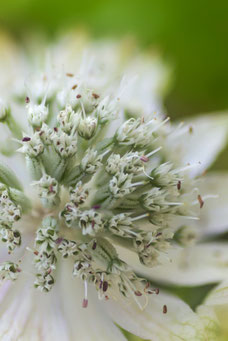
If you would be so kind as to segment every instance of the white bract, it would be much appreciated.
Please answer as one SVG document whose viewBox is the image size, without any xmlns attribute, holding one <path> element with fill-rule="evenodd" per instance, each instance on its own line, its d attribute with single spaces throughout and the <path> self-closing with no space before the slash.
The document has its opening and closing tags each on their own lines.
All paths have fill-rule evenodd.
<svg viewBox="0 0 228 341">
<path fill-rule="evenodd" d="M 180 299 L 152 287 L 148 281 L 148 277 L 161 278 L 166 281 L 175 277 L 168 267 L 175 269 L 179 248 L 178 243 L 188 245 L 195 236 L 188 222 L 197 220 L 207 198 L 205 189 L 201 191 L 191 171 L 197 168 L 200 158 L 189 165 L 186 152 L 184 162 L 180 150 L 184 145 L 179 137 L 188 139 L 189 131 L 184 133 L 168 124 L 168 120 L 154 114 L 148 119 L 148 105 L 145 109 L 145 116 L 135 118 L 137 110 L 132 110 L 132 105 L 126 105 L 127 85 L 115 86 L 120 77 L 113 75 L 99 83 L 99 77 L 102 72 L 98 72 L 95 65 L 99 87 L 95 86 L 92 66 L 85 71 L 79 70 L 77 74 L 68 72 L 60 77 L 51 77 L 51 96 L 47 95 L 49 90 L 35 92 L 31 83 L 25 100 L 27 105 L 27 124 L 21 128 L 11 115 L 6 120 L 3 114 L 0 120 L 8 125 L 12 136 L 20 146 L 13 154 L 20 152 L 24 158 L 24 175 L 35 192 L 25 188 L 25 194 L 20 182 L 8 166 L 0 162 L 0 234 L 2 241 L 6 243 L 9 254 L 2 251 L 0 274 L 3 283 L 0 289 L 1 304 L 0 311 L 1 320 L 0 337 L 15 340 L 75 340 L 81 337 L 85 340 L 125 340 L 114 322 L 142 337 L 153 340 L 206 340 L 213 339 L 216 328 L 208 328 L 209 320 L 194 312 Z M 84 327 L 82 321 L 91 321 L 92 329 Z M 224 146 L 224 140 L 216 146 L 217 151 Z M 217 129 L 214 123 L 210 138 L 213 143 L 213 129 Z M 19 166 L 15 163 L 13 172 L 17 173 Z M 36 335 L 32 334 L 33 329 L 41 331 Z M 8 105 L 13 107 L 13 96 Z M 8 280 L 17 281 L 13 286 Z M 204 162 L 208 164 L 204 150 Z M 224 137 L 227 127 L 223 126 Z M 38 292 L 31 286 L 32 281 Z M 137 273 L 144 274 L 140 278 Z"/>
</svg>

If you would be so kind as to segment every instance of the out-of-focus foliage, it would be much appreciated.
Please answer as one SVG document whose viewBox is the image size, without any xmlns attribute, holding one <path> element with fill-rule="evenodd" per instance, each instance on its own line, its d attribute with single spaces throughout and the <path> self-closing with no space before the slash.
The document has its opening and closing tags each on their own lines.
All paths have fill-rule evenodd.
<svg viewBox="0 0 228 341">
<path fill-rule="evenodd" d="M 228 105 L 228 70 L 227 66 L 228 54 L 227 38 L 228 32 L 227 18 L 228 8 L 228 1 L 222 0 L 217 2 L 205 0 L 198 1 L 164 0 L 127 0 L 123 1 L 87 0 L 82 1 L 74 0 L 56 1 L 34 0 L 19 0 L 15 1 L 1 1 L 0 24 L 13 32 L 20 38 L 30 34 L 33 29 L 46 33 L 50 36 L 55 35 L 57 31 L 77 25 L 88 29 L 93 36 L 110 36 L 119 37 L 127 34 L 136 36 L 140 44 L 148 46 L 152 45 L 159 50 L 164 57 L 175 65 L 175 76 L 173 89 L 166 100 L 169 111 L 174 113 L 175 117 L 190 114 L 215 110 L 226 109 Z"/>
</svg>

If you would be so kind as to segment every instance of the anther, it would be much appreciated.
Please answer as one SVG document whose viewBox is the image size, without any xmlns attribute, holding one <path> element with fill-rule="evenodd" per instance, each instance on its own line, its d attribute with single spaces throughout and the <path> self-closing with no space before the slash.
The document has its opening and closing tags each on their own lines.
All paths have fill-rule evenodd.
<svg viewBox="0 0 228 341">
<path fill-rule="evenodd" d="M 204 204 L 204 202 L 200 194 L 199 193 L 198 198 L 197 196 L 200 206 L 200 208 L 202 208 Z"/>
<path fill-rule="evenodd" d="M 193 132 L 193 127 L 191 125 L 189 128 L 189 133 L 192 134 Z"/>
<path fill-rule="evenodd" d="M 83 299 L 82 307 L 85 308 L 87 308 L 88 304 L 88 299 Z"/>
<path fill-rule="evenodd" d="M 166 314 L 167 312 L 167 306 L 165 304 L 163 307 L 163 314 Z"/>
<path fill-rule="evenodd" d="M 95 210 L 100 209 L 101 206 L 99 205 L 94 205 L 92 208 Z"/>
<path fill-rule="evenodd" d="M 140 157 L 140 160 L 144 162 L 148 162 L 149 160 L 149 158 L 143 155 L 143 156 Z"/>
<path fill-rule="evenodd" d="M 96 99 L 98 99 L 100 96 L 98 94 L 94 93 L 92 93 L 92 96 Z"/>
<path fill-rule="evenodd" d="M 109 282 L 105 281 L 103 283 L 103 292 L 106 292 L 108 288 L 108 283 Z"/>
<path fill-rule="evenodd" d="M 25 102 L 28 104 L 30 102 L 30 98 L 27 96 L 26 95 Z"/>
<path fill-rule="evenodd" d="M 181 181 L 179 180 L 177 184 L 177 189 L 180 190 L 181 188 Z"/>
<path fill-rule="evenodd" d="M 29 137 L 25 137 L 21 140 L 24 142 L 27 142 L 31 140 L 31 138 Z"/>
<path fill-rule="evenodd" d="M 96 241 L 94 241 L 92 247 L 93 250 L 95 250 L 97 245 Z"/>
<path fill-rule="evenodd" d="M 60 237 L 55 240 L 55 241 L 57 245 L 61 244 L 64 239 L 65 238 Z"/>
</svg>

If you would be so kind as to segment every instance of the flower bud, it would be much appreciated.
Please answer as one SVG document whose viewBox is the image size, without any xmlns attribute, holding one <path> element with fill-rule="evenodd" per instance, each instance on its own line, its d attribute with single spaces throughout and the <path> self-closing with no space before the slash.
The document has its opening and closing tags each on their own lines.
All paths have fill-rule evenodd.
<svg viewBox="0 0 228 341">
<path fill-rule="evenodd" d="M 78 134 L 82 137 L 88 140 L 94 136 L 96 131 L 97 125 L 97 119 L 93 117 L 87 116 L 89 117 L 81 118 L 81 119 L 78 126 Z"/>
<path fill-rule="evenodd" d="M 0 265 L 0 276 L 1 280 L 12 280 L 12 281 L 16 280 L 20 271 L 18 264 L 11 262 L 5 262 Z"/>
<path fill-rule="evenodd" d="M 36 104 L 32 104 L 31 102 L 27 105 L 28 113 L 28 120 L 31 125 L 35 127 L 40 127 L 46 120 L 48 116 L 48 108 L 43 104 L 38 105 Z"/>
<path fill-rule="evenodd" d="M 82 230 L 82 234 L 84 235 L 88 234 L 92 236 L 93 236 L 99 231 L 103 229 L 103 222 L 100 213 L 96 212 L 93 210 L 90 210 L 86 211 L 82 211 L 79 220 L 79 226 Z"/>
<path fill-rule="evenodd" d="M 63 131 L 68 134 L 70 134 L 72 130 L 72 129 L 76 129 L 79 123 L 80 116 L 76 113 L 75 113 L 70 105 L 69 105 L 67 106 L 66 106 L 65 110 L 63 110 L 58 114 L 57 119 L 59 123 L 62 130 Z"/>
<path fill-rule="evenodd" d="M 42 178 L 38 181 L 34 182 L 33 185 L 36 185 L 38 189 L 38 193 L 42 203 L 44 207 L 51 208 L 56 205 L 58 205 L 60 201 L 59 194 L 59 185 L 57 181 L 55 179 L 48 175 L 44 174 Z"/>
<path fill-rule="evenodd" d="M 102 157 L 101 155 L 97 155 L 97 151 L 96 151 L 92 149 L 88 149 L 86 154 L 82 160 L 80 166 L 82 170 L 86 173 L 90 174 L 94 174 L 97 170 L 102 164 L 101 161 Z"/>
</svg>

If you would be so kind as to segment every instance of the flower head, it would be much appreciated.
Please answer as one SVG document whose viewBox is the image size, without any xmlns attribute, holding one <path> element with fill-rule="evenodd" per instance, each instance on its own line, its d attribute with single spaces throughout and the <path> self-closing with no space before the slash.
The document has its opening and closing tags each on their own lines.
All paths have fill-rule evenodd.
<svg viewBox="0 0 228 341">
<path fill-rule="evenodd" d="M 33 96 L 32 101 L 27 95 L 25 99 L 27 110 L 27 126 L 21 127 L 10 114 L 7 119 L 8 125 L 14 138 L 19 145 L 18 150 L 24 158 L 27 171 L 26 176 L 33 190 L 25 194 L 20 182 L 9 167 L 0 163 L 0 237 L 7 247 L 8 257 L 0 266 L 0 279 L 16 281 L 23 292 L 27 289 L 26 274 L 32 274 L 34 287 L 50 298 L 40 299 L 40 304 L 51 309 L 45 301 L 52 303 L 53 294 L 60 286 L 63 293 L 72 292 L 74 285 L 78 285 L 79 299 L 83 308 L 90 307 L 95 291 L 99 300 L 118 302 L 122 308 L 126 302 L 128 311 L 133 301 L 143 310 L 151 299 L 156 308 L 158 323 L 170 309 L 166 302 L 172 302 L 171 307 L 181 306 L 189 316 L 185 318 L 178 318 L 177 329 L 179 326 L 188 341 L 189 328 L 193 338 L 199 332 L 202 340 L 206 334 L 203 322 L 190 310 L 174 299 L 159 293 L 158 288 L 152 288 L 145 276 L 139 277 L 127 259 L 120 256 L 122 249 L 126 253 L 133 253 L 140 264 L 140 269 L 150 268 L 154 271 L 158 265 L 172 258 L 172 251 L 176 249 L 177 241 L 185 244 L 190 239 L 183 222 L 197 219 L 205 199 L 197 187 L 197 183 L 190 173 L 190 168 L 198 165 L 184 163 L 177 149 L 176 139 L 178 132 L 168 123 L 169 119 L 152 113 L 151 117 L 132 117 L 135 112 L 128 111 L 120 91 L 115 85 L 97 89 L 93 88 L 86 75 L 67 73 L 62 77 L 52 77 L 52 89 L 51 96 L 42 92 L 42 98 L 34 95 L 34 88 L 29 91 Z M 164 340 L 176 334 L 175 328 L 170 322 L 168 332 L 158 330 L 155 335 L 161 332 Z M 72 302 L 63 296 L 69 308 L 68 315 L 75 310 Z M 0 121 L 5 119 L 6 109 L 1 110 Z M 197 322 L 195 329 L 191 326 Z"/>
<path fill-rule="evenodd" d="M 74 110 L 69 102 L 61 111 L 56 111 L 57 95 L 53 97 L 50 107 L 53 124 L 48 123 L 48 112 L 44 104 L 36 105 L 27 104 L 28 110 L 27 117 L 32 133 L 23 135 L 19 151 L 23 153 L 43 207 L 43 212 L 40 216 L 40 226 L 33 226 L 36 231 L 34 248 L 35 258 L 34 263 L 38 271 L 34 286 L 43 291 L 49 291 L 55 283 L 54 271 L 58 266 L 58 254 L 74 259 L 73 275 L 94 284 L 100 298 L 107 296 L 112 297 L 115 290 L 119 290 L 125 297 L 132 296 L 137 302 L 137 296 L 146 296 L 145 281 L 138 277 L 119 257 L 115 247 L 120 243 L 134 251 L 145 266 L 153 266 L 159 263 L 162 254 L 167 253 L 177 229 L 168 224 L 169 217 L 197 214 L 187 208 L 194 205 L 186 195 L 193 183 L 188 177 L 185 168 L 179 170 L 172 161 L 164 160 L 163 148 L 167 148 L 165 138 L 169 133 L 169 129 L 165 127 L 168 121 L 158 117 L 149 121 L 131 118 L 123 122 L 104 143 L 103 132 L 112 124 L 118 109 L 110 106 L 106 111 L 106 119 L 101 119 L 103 107 L 107 106 L 108 100 L 103 98 L 102 94 L 95 96 L 93 90 L 83 86 L 75 92 Z M 2 183 L 2 217 L 9 216 L 3 220 L 2 237 L 9 245 L 10 251 L 21 243 L 20 233 L 13 230 L 14 217 L 21 217 L 20 206 L 16 199 L 10 197 L 10 187 Z M 64 192 L 70 197 L 67 202 Z"/>
</svg>

